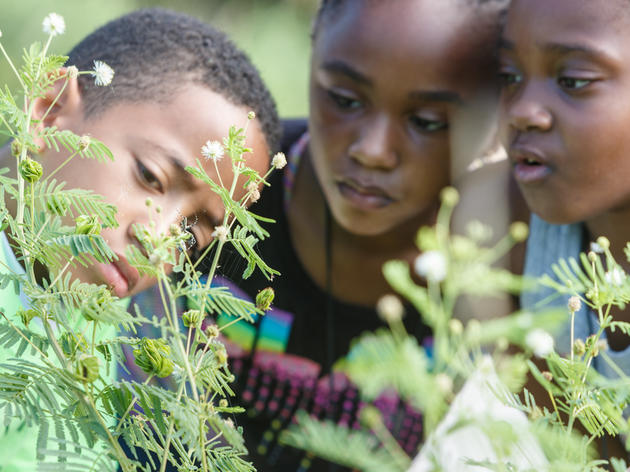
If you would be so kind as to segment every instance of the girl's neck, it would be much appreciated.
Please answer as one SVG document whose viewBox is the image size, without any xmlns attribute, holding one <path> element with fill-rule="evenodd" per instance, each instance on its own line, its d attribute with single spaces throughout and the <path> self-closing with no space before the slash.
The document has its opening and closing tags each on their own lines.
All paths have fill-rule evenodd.
<svg viewBox="0 0 630 472">
<path fill-rule="evenodd" d="M 331 230 L 330 249 L 332 253 L 332 291 L 335 298 L 350 303 L 367 306 L 373 306 L 379 297 L 391 291 L 382 274 L 382 265 L 387 261 L 393 259 L 402 259 L 411 262 L 418 252 L 414 244 L 415 235 L 421 224 L 433 224 L 433 213 L 423 221 L 419 219 L 397 226 L 394 230 L 378 236 L 363 236 L 350 233 L 335 222 L 334 218 L 330 218 Z M 288 207 L 287 216 L 292 243 L 304 268 L 319 287 L 326 288 L 326 204 L 307 151 L 304 156 L 296 174 L 292 197 Z"/>
</svg>

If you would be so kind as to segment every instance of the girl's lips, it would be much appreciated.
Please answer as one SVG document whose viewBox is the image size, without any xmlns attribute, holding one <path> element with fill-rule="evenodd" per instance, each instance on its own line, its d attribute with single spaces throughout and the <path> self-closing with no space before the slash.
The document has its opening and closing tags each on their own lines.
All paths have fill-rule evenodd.
<svg viewBox="0 0 630 472">
<path fill-rule="evenodd" d="M 121 254 L 117 254 L 118 260 L 108 263 L 98 263 L 97 266 L 107 284 L 111 289 L 114 295 L 120 298 L 127 297 L 139 281 L 139 274 L 138 270 L 131 266 Z"/>
<path fill-rule="evenodd" d="M 393 198 L 388 195 L 382 188 L 374 186 L 363 186 L 351 180 L 345 180 L 337 183 L 339 191 L 343 197 L 355 206 L 363 210 L 373 210 L 380 209 L 385 207 L 393 202 Z"/>
<path fill-rule="evenodd" d="M 552 170 L 545 155 L 537 151 L 525 148 L 511 148 L 509 154 L 510 160 L 513 166 L 513 174 L 516 180 L 521 184 L 528 185 L 539 184 L 551 174 Z"/>
</svg>

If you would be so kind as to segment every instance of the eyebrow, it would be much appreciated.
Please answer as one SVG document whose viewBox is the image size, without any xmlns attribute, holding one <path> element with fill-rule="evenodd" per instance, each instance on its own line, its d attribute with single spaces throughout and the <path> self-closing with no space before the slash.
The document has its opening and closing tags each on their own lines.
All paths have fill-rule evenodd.
<svg viewBox="0 0 630 472">
<path fill-rule="evenodd" d="M 338 60 L 331 60 L 323 63 L 321 68 L 329 72 L 344 75 L 356 82 L 366 85 L 370 86 L 373 84 L 371 80 L 360 72 L 355 69 L 348 64 L 342 61 Z"/>
<path fill-rule="evenodd" d="M 540 48 L 548 52 L 556 54 L 582 53 L 593 56 L 603 56 L 610 57 L 609 53 L 602 49 L 593 47 L 578 43 L 560 43 L 550 42 L 540 45 Z M 515 43 L 505 38 L 500 38 L 499 43 L 499 48 L 511 51 L 515 50 Z"/>
<path fill-rule="evenodd" d="M 332 60 L 323 63 L 321 68 L 329 72 L 344 75 L 356 82 L 369 86 L 373 86 L 373 81 L 343 61 L 337 60 Z M 458 93 L 446 90 L 440 91 L 414 91 L 409 93 L 409 98 L 419 100 L 426 101 L 439 102 L 458 103 L 462 101 Z"/>
</svg>

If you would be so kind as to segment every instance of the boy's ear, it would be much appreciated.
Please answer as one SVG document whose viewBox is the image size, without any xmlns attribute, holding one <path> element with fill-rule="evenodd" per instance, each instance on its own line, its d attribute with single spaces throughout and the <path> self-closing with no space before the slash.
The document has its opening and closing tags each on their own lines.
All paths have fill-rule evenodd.
<svg viewBox="0 0 630 472">
<path fill-rule="evenodd" d="M 35 124 L 35 128 L 39 131 L 45 128 L 55 126 L 60 129 L 67 129 L 70 121 L 77 116 L 77 113 L 83 113 L 82 106 L 82 99 L 77 78 L 76 69 L 63 67 L 59 70 L 58 75 L 59 78 L 47 89 L 44 95 L 34 99 L 33 104 L 33 120 Z M 35 144 L 41 149 L 45 148 L 45 144 L 44 140 L 40 138 L 35 138 Z"/>
</svg>

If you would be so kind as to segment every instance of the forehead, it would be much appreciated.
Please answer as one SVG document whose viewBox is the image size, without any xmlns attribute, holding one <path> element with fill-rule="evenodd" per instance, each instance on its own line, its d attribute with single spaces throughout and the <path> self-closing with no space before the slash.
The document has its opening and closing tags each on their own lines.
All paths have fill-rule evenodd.
<svg viewBox="0 0 630 472">
<path fill-rule="evenodd" d="M 115 158 L 113 166 L 126 166 L 130 157 L 152 157 L 165 163 L 176 164 L 169 167 L 176 179 L 184 199 L 182 211 L 205 213 L 217 216 L 224 206 L 208 185 L 181 172 L 184 166 L 196 166 L 199 159 L 211 179 L 218 181 L 217 171 L 225 185 L 230 185 L 233 176 L 231 161 L 227 154 L 214 165 L 213 161 L 204 159 L 201 153 L 202 146 L 208 141 L 222 142 L 228 135 L 231 126 L 238 128 L 247 127 L 246 145 L 254 151 L 245 155 L 246 165 L 264 174 L 269 164 L 266 140 L 258 121 L 248 122 L 248 108 L 234 104 L 218 93 L 204 86 L 189 83 L 181 86 L 167 101 L 159 102 L 119 103 L 83 123 L 82 134 L 90 134 L 101 140 L 113 150 Z"/>
<path fill-rule="evenodd" d="M 404 85 L 406 78 L 417 87 L 425 89 L 448 87 L 454 89 L 465 87 L 467 73 L 478 69 L 470 66 L 491 57 L 491 49 L 479 46 L 488 42 L 489 32 L 492 28 L 474 24 L 474 11 L 459 0 L 393 0 L 376 2 L 364 1 L 347 2 L 325 21 L 316 36 L 313 53 L 314 64 L 331 59 L 338 59 L 351 62 L 366 75 L 378 74 L 384 78 Z"/>
<path fill-rule="evenodd" d="M 615 42 L 622 38 L 628 39 L 628 27 L 630 0 L 514 0 L 510 8 L 504 33 L 504 37 L 511 40 L 529 41 L 532 45 L 541 46 L 543 42 L 572 43 L 590 43 L 610 41 Z"/>
</svg>

